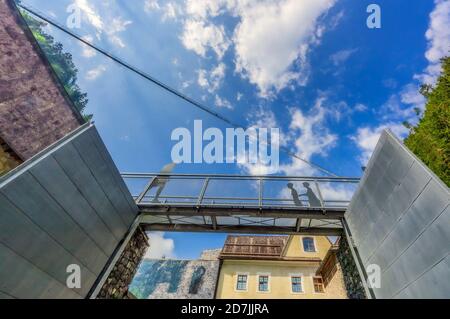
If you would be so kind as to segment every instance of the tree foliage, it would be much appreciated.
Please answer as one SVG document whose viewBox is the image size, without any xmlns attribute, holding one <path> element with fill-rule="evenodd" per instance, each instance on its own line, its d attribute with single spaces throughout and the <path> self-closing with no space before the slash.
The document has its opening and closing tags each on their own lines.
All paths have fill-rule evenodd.
<svg viewBox="0 0 450 319">
<path fill-rule="evenodd" d="M 426 97 L 427 102 L 424 114 L 417 125 L 411 128 L 411 133 L 405 140 L 405 144 L 438 176 L 450 187 L 450 57 L 447 57 L 442 60 L 442 72 L 435 87 L 428 85 L 423 85 L 420 92 Z"/>
<path fill-rule="evenodd" d="M 86 120 L 90 119 L 93 115 L 85 115 L 84 110 L 88 102 L 87 93 L 83 93 L 77 84 L 77 78 L 78 70 L 73 62 L 71 54 L 63 51 L 63 46 L 60 42 L 55 42 L 54 38 L 43 30 L 46 25 L 46 23 L 37 20 L 26 12 L 22 10 L 21 13 L 33 34 L 50 63 L 53 69 L 63 85 L 66 91 L 76 108 L 83 116 Z"/>
</svg>

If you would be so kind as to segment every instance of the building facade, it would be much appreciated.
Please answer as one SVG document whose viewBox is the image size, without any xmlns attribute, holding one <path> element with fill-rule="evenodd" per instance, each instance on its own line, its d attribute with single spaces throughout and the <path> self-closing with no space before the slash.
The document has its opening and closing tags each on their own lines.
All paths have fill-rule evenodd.
<svg viewBox="0 0 450 319">
<path fill-rule="evenodd" d="M 233 298 L 256 299 L 264 298 L 299 299 L 348 298 L 341 270 L 336 257 L 337 245 L 333 245 L 326 236 L 295 236 L 228 236 L 220 256 L 222 263 L 216 293 L 216 298 L 221 299 Z"/>
</svg>

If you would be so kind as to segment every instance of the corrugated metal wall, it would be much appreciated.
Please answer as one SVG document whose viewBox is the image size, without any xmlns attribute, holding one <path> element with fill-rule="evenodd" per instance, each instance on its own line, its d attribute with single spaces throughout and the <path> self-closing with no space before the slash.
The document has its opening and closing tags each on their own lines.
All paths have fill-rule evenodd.
<svg viewBox="0 0 450 319">
<path fill-rule="evenodd" d="M 91 125 L 82 127 L 44 152 L 39 154 L 27 163 L 0 179 L 0 298 L 8 297 L 19 298 L 85 298 L 92 286 L 116 248 L 132 224 L 138 211 L 129 192 L 95 128 Z M 70 264 L 78 264 L 81 268 L 82 289 L 67 289 L 66 284 L 67 274 L 66 267 Z"/>
<path fill-rule="evenodd" d="M 365 267 L 371 264 L 378 264 L 381 269 L 381 287 L 373 290 L 377 298 L 450 298 L 450 192 L 447 186 L 441 181 L 398 140 L 390 132 L 384 132 L 369 162 L 363 178 L 348 210 L 346 217 L 354 241 Z"/>
</svg>

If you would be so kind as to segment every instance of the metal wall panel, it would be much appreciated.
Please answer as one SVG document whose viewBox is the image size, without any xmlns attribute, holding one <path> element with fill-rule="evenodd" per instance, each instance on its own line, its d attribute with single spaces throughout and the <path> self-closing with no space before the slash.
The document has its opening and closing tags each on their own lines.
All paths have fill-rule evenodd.
<svg viewBox="0 0 450 319">
<path fill-rule="evenodd" d="M 97 272 L 102 269 L 107 257 L 89 236 L 59 205 L 38 182 L 29 172 L 24 172 L 16 176 L 8 183 L 7 187 L 1 187 L 0 192 L 3 194 L 19 209 L 63 246 L 92 271 Z"/>
<path fill-rule="evenodd" d="M 86 297 L 118 245 L 126 235 L 138 212 L 137 208 L 118 171 L 93 125 L 85 125 L 0 179 L 0 298 L 81 298 Z M 82 284 L 81 289 L 69 289 L 66 285 L 67 274 L 66 269 L 69 264 L 76 264 L 80 266 Z"/>
<path fill-rule="evenodd" d="M 390 132 L 384 131 L 368 164 L 364 175 L 345 216 L 364 267 L 375 264 L 381 267 L 381 288 L 374 288 L 373 293 L 378 298 L 408 298 L 419 297 L 450 298 L 449 265 L 450 243 L 450 192 L 447 186 L 440 180 L 396 138 Z"/>
</svg>

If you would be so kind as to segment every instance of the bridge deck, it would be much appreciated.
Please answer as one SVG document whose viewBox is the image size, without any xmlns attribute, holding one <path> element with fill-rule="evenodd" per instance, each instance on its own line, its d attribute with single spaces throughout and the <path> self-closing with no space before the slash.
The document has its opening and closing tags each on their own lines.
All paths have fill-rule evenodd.
<svg viewBox="0 0 450 319">
<path fill-rule="evenodd" d="M 284 234 L 299 233 L 322 235 L 340 235 L 342 230 L 342 219 L 359 180 L 354 178 L 293 177 L 216 175 L 148 174 L 134 174 L 128 173 L 122 175 L 132 193 L 141 213 L 140 222 L 147 230 L 258 233 L 280 233 Z"/>
</svg>

